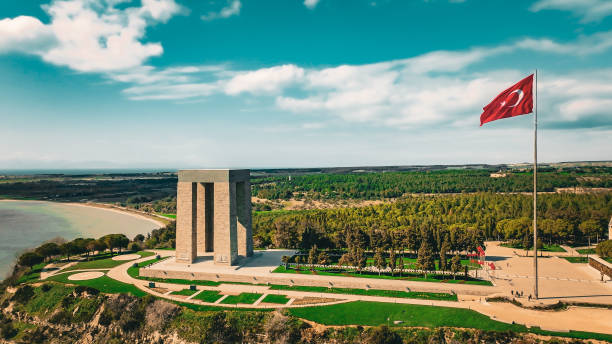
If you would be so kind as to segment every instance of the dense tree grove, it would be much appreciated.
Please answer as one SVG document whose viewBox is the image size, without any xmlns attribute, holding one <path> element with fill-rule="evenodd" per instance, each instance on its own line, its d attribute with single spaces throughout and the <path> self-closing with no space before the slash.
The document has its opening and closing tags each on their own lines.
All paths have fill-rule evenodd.
<svg viewBox="0 0 612 344">
<path fill-rule="evenodd" d="M 447 251 L 474 251 L 485 239 L 522 240 L 532 229 L 532 199 L 529 195 L 479 193 L 465 195 L 427 196 L 414 196 L 392 203 L 356 208 L 341 208 L 285 212 L 287 211 L 254 213 L 253 224 L 255 246 L 309 249 L 315 244 L 320 248 L 349 249 L 349 254 L 357 252 L 357 248 L 374 251 L 378 247 L 417 252 L 426 240 L 433 252 L 439 254 L 443 245 Z M 589 238 L 602 237 L 612 212 L 612 193 L 597 194 L 544 194 L 539 197 L 538 211 L 542 238 L 551 243 L 587 242 Z"/>
<path fill-rule="evenodd" d="M 370 199 L 395 198 L 414 193 L 454 193 L 477 192 L 528 192 L 533 190 L 533 175 L 529 172 L 510 173 L 506 178 L 490 178 L 491 170 L 481 169 L 477 170 L 443 170 L 439 171 L 344 174 L 318 174 L 294 176 L 290 178 L 277 176 L 252 180 L 254 196 L 267 199 L 311 198 L 324 199 Z M 538 180 L 538 191 L 552 191 L 560 187 L 612 187 L 612 168 L 601 167 L 573 168 L 569 172 L 550 169 L 539 169 Z"/>
</svg>

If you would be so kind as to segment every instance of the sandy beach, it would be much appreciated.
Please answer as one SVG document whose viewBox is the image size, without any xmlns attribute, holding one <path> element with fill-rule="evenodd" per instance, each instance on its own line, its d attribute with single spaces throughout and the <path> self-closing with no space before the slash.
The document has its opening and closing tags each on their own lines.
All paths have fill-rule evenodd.
<svg viewBox="0 0 612 344">
<path fill-rule="evenodd" d="M 98 238 L 106 234 L 117 233 L 125 234 L 131 239 L 138 234 L 146 234 L 155 229 L 165 226 L 163 219 L 159 219 L 132 211 L 123 210 L 101 204 L 68 203 L 41 201 L 17 200 L 0 200 L 0 277 L 5 275 L 18 254 L 30 248 L 35 247 L 46 241 L 59 237 L 69 240 L 79 237 Z"/>
</svg>

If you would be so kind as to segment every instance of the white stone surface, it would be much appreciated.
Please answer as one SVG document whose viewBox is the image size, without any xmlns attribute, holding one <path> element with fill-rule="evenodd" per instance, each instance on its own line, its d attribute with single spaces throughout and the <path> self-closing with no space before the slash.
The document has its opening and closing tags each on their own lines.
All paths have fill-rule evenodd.
<svg viewBox="0 0 612 344">
<path fill-rule="evenodd" d="M 68 280 L 88 280 L 98 278 L 104 276 L 104 272 L 98 271 L 87 271 L 89 272 L 84 272 L 73 274 L 69 276 L 68 275 Z"/>
</svg>

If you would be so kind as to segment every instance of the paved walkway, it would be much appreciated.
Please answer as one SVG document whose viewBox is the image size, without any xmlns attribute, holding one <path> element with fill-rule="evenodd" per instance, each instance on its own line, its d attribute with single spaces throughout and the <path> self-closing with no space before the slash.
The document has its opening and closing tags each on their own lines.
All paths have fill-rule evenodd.
<svg viewBox="0 0 612 344">
<path fill-rule="evenodd" d="M 134 279 L 127 274 L 127 269 L 135 262 L 145 261 L 152 258 L 147 257 L 121 265 L 110 270 L 107 275 L 122 282 L 131 284 L 148 293 L 159 297 L 181 302 L 228 307 L 269 308 L 322 306 L 355 301 L 366 301 L 437 306 L 470 309 L 477 311 L 499 321 L 510 323 L 514 322 L 528 326 L 538 326 L 546 330 L 560 331 L 573 330 L 595 332 L 612 334 L 612 310 L 597 308 L 572 307 L 564 311 L 540 311 L 525 309 L 506 303 L 495 303 L 487 302 L 482 298 L 464 295 L 459 295 L 459 302 L 445 301 L 435 301 L 416 299 L 325 293 L 307 292 L 288 290 L 272 290 L 267 286 L 223 283 L 217 286 L 198 286 L 198 290 L 215 290 L 224 295 L 213 303 L 209 303 L 193 299 L 194 294 L 190 297 L 179 297 L 170 293 L 188 288 L 188 285 L 156 282 L 156 287 L 167 289 L 168 292 L 160 293 L 147 288 L 148 281 Z M 229 295 L 235 295 L 246 292 L 263 294 L 255 304 L 228 305 L 219 303 Z M 286 305 L 273 305 L 260 302 L 269 294 L 286 295 L 290 300 Z M 335 299 L 332 301 L 319 304 L 295 305 L 294 301 L 303 298 Z M 155 251 L 164 257 L 173 255 L 173 251 Z"/>
<path fill-rule="evenodd" d="M 560 245 L 560 247 L 561 247 L 567 251 L 570 255 L 580 255 L 580 253 L 575 249 L 569 246 L 565 245 Z"/>
<path fill-rule="evenodd" d="M 536 304 L 551 304 L 560 301 L 582 302 L 612 304 L 612 283 L 602 283 L 598 272 L 587 264 L 571 263 L 557 255 L 555 256 L 538 259 L 539 277 L 539 299 Z M 528 302 L 527 296 L 533 293 L 533 257 L 516 256 L 513 249 L 500 246 L 494 242 L 487 242 L 487 259 L 495 263 L 496 270 L 490 271 L 494 281 L 501 290 L 504 296 L 512 297 L 512 291 L 522 292 L 526 298 L 519 300 L 524 303 Z"/>
</svg>

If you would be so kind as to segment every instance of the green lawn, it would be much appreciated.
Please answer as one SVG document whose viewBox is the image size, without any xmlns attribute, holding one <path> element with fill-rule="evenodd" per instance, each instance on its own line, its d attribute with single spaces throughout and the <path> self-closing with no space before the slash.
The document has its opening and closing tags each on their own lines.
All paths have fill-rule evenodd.
<svg viewBox="0 0 612 344">
<path fill-rule="evenodd" d="M 456 308 L 369 302 L 356 301 L 356 302 L 345 303 L 327 306 L 296 308 L 290 308 L 288 311 L 295 316 L 327 325 L 357 325 L 376 326 L 386 324 L 390 326 L 425 327 L 431 328 L 440 327 L 457 327 L 499 331 L 529 332 L 546 335 L 586 339 L 594 339 L 612 341 L 612 335 L 574 331 L 557 333 L 534 328 L 527 329 L 524 325 L 508 324 L 493 320 L 488 317 L 473 310 Z M 403 322 L 397 325 L 393 324 L 394 320 Z"/>
<path fill-rule="evenodd" d="M 542 249 L 537 250 L 539 251 L 546 252 L 565 252 L 567 251 L 560 246 L 561 245 L 555 244 L 550 245 L 548 244 L 544 244 Z M 503 243 L 499 246 L 524 250 L 522 244 L 517 245 L 513 245 L 509 243 Z"/>
<path fill-rule="evenodd" d="M 184 290 L 176 291 L 171 292 L 171 295 L 177 295 L 190 296 L 196 293 L 198 291 L 196 290 L 186 289 L 182 289 Z"/>
<path fill-rule="evenodd" d="M 572 263 L 588 263 L 588 258 L 586 257 L 560 257 Z"/>
<path fill-rule="evenodd" d="M 586 248 L 588 249 L 577 249 L 576 251 L 581 254 L 594 254 L 596 253 L 595 249 L 591 248 Z"/>
<path fill-rule="evenodd" d="M 389 273 L 382 273 L 379 275 L 378 273 L 366 272 L 359 273 L 354 271 L 346 271 L 340 272 L 336 269 L 329 269 L 317 268 L 313 271 L 303 266 L 300 270 L 292 269 L 285 269 L 284 265 L 281 265 L 272 271 L 275 273 L 289 273 L 312 274 L 328 276 L 336 276 L 368 278 L 393 279 L 397 279 L 413 281 L 448 283 L 470 284 L 485 285 L 492 285 L 490 281 L 481 280 L 470 278 L 465 280 L 462 273 L 457 275 L 457 279 L 455 281 L 451 276 L 445 275 L 428 274 L 426 279 L 422 274 L 405 273 L 400 277 L 399 273 L 397 273 L 393 276 Z"/>
<path fill-rule="evenodd" d="M 285 304 L 289 301 L 289 298 L 284 295 L 281 295 L 269 294 L 261 301 L 265 303 Z"/>
<path fill-rule="evenodd" d="M 415 292 L 409 292 L 390 290 L 369 289 L 369 290 L 362 289 L 342 288 L 315 287 L 309 286 L 297 286 L 275 285 L 271 285 L 269 289 L 276 290 L 293 290 L 311 292 L 343 294 L 348 294 L 372 296 L 379 296 L 399 298 L 410 298 L 434 300 L 457 301 L 457 297 L 455 294 L 441 293 Z"/>
<path fill-rule="evenodd" d="M 193 298 L 193 299 L 211 303 L 213 303 L 218 300 L 221 296 L 218 291 L 210 290 L 204 290 L 197 295 Z"/>
<path fill-rule="evenodd" d="M 169 257 L 163 257 L 161 258 L 155 258 L 151 259 L 138 263 L 138 268 L 136 267 L 130 266 L 128 269 L 127 273 L 133 278 L 142 279 L 146 279 L 145 277 L 141 277 L 139 274 L 139 270 L 140 268 L 157 262 L 165 259 Z"/>
<path fill-rule="evenodd" d="M 132 285 L 117 281 L 105 275 L 95 279 L 78 281 L 68 280 L 69 273 L 65 273 L 63 274 L 55 275 L 48 278 L 48 280 L 62 283 L 87 286 L 97 289 L 102 292 L 111 294 L 122 293 L 130 293 L 139 297 L 146 295 L 145 292 Z"/>
<path fill-rule="evenodd" d="M 404 258 L 404 269 L 418 269 L 417 262 L 417 258 Z M 468 266 L 471 269 L 479 269 L 480 267 L 479 263 L 472 262 L 468 259 L 462 259 L 460 263 L 464 266 Z M 367 258 L 366 263 L 368 265 L 374 265 L 374 258 L 369 257 L 371 258 Z M 439 260 L 435 260 L 436 270 L 440 270 L 439 267 Z M 385 258 L 388 264 L 390 260 L 389 258 Z"/>
<path fill-rule="evenodd" d="M 64 271 L 68 271 L 84 269 L 110 269 L 129 261 L 113 260 L 111 259 L 117 255 L 111 256 L 109 253 L 91 257 L 92 260 L 80 262 L 70 267 L 63 270 Z M 154 255 L 153 252 L 144 251 L 140 251 L 136 253 L 142 258 Z"/>
<path fill-rule="evenodd" d="M 176 219 L 176 214 L 157 214 L 171 219 Z"/>
<path fill-rule="evenodd" d="M 229 296 L 220 302 L 223 304 L 252 304 L 258 299 L 262 296 L 262 294 L 256 293 L 242 293 L 238 295 L 229 295 Z"/>
</svg>

